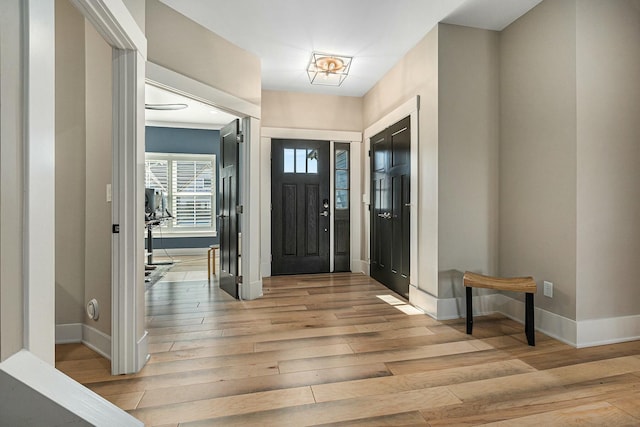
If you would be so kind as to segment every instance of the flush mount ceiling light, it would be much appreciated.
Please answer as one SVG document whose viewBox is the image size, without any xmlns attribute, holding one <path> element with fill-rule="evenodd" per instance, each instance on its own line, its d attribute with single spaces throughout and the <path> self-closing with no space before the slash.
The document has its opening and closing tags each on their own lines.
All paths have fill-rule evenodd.
<svg viewBox="0 0 640 427">
<path fill-rule="evenodd" d="M 187 104 L 179 103 L 175 104 L 145 104 L 145 109 L 150 110 L 180 110 L 185 109 L 189 106 Z"/>
<path fill-rule="evenodd" d="M 311 84 L 323 85 L 340 86 L 348 74 L 352 60 L 352 57 L 313 52 L 308 66 L 307 71 Z"/>
</svg>

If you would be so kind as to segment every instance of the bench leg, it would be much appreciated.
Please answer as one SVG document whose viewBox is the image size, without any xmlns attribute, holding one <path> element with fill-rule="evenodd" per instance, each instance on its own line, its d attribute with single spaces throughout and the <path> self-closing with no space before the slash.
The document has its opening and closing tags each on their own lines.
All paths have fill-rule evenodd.
<svg viewBox="0 0 640 427">
<path fill-rule="evenodd" d="M 526 293 L 525 318 L 525 330 L 528 343 L 531 346 L 535 346 L 535 333 L 534 310 L 534 293 Z"/>
<path fill-rule="evenodd" d="M 466 334 L 472 334 L 473 324 L 473 320 L 472 297 L 472 287 L 466 287 Z"/>
</svg>

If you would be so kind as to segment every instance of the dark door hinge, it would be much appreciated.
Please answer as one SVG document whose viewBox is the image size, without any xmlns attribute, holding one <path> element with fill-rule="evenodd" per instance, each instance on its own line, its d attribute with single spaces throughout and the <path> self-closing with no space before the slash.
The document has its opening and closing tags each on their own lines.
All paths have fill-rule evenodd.
<svg viewBox="0 0 640 427">
<path fill-rule="evenodd" d="M 243 205 L 237 205 L 236 208 L 236 213 L 239 214 L 243 214 Z"/>
<path fill-rule="evenodd" d="M 243 282 L 243 277 L 241 276 L 236 276 L 236 284 L 242 284 Z"/>
<path fill-rule="evenodd" d="M 116 234 L 119 233 L 119 224 L 112 224 L 112 233 Z"/>
<path fill-rule="evenodd" d="M 239 133 L 238 135 L 237 133 L 237 142 L 239 143 L 243 143 L 244 141 L 244 135 L 243 133 Z"/>
</svg>

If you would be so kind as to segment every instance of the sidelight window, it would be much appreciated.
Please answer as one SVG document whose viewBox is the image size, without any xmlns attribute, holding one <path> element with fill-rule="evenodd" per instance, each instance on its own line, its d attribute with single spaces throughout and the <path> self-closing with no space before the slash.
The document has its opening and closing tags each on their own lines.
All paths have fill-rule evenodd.
<svg viewBox="0 0 640 427">
<path fill-rule="evenodd" d="M 345 149 L 335 149 L 335 208 L 339 210 L 344 210 L 349 209 L 349 151 Z"/>
</svg>

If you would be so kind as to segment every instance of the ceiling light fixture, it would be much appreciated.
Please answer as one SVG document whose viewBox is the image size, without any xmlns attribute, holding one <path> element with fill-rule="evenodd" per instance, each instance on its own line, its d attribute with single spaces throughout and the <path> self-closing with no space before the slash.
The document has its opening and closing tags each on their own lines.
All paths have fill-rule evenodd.
<svg viewBox="0 0 640 427">
<path fill-rule="evenodd" d="M 340 86 L 347 76 L 349 72 L 350 66 L 353 58 L 351 57 L 313 52 L 307 68 L 307 71 L 311 84 L 323 85 Z"/>
<path fill-rule="evenodd" d="M 179 103 L 175 104 L 145 104 L 145 109 L 150 110 L 180 110 L 185 109 L 189 106 L 187 104 Z"/>
</svg>

